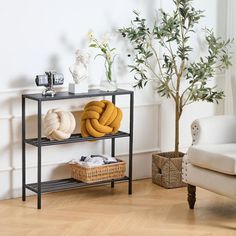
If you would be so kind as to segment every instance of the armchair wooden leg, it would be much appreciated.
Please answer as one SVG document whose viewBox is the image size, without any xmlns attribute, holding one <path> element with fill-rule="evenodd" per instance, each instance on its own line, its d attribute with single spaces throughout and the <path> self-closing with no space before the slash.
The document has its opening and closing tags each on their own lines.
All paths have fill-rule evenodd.
<svg viewBox="0 0 236 236">
<path fill-rule="evenodd" d="M 195 186 L 188 184 L 187 189 L 188 187 L 188 201 L 189 207 L 190 209 L 194 209 L 194 207 L 196 200 L 196 186 Z"/>
</svg>

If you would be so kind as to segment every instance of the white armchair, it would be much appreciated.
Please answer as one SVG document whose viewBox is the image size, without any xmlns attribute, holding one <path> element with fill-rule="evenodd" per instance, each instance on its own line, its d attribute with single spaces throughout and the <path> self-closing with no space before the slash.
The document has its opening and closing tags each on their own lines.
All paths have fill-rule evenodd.
<svg viewBox="0 0 236 236">
<path fill-rule="evenodd" d="M 193 122 L 191 126 L 193 141 L 193 145 L 188 150 L 187 154 L 184 156 L 183 161 L 182 177 L 183 181 L 188 184 L 188 201 L 190 209 L 193 209 L 196 199 L 196 186 L 209 190 L 216 193 L 236 199 L 236 116 L 215 116 L 211 117 L 198 119 Z"/>
</svg>

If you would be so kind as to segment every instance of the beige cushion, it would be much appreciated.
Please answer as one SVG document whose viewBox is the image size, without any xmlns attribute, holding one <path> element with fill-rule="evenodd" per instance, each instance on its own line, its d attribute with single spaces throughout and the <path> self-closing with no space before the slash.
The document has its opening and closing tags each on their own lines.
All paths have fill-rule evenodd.
<svg viewBox="0 0 236 236">
<path fill-rule="evenodd" d="M 211 170 L 231 175 L 236 175 L 236 143 L 230 143 L 228 144 L 202 144 L 191 146 L 188 151 L 188 158 L 190 163 L 197 166 Z"/>
<path fill-rule="evenodd" d="M 183 167 L 185 171 L 183 173 L 183 181 L 189 184 L 203 188 L 222 195 L 230 197 L 234 199 L 236 199 L 236 176 L 230 175 L 225 174 L 214 171 L 213 171 L 198 167 L 189 163 L 183 163 Z"/>
<path fill-rule="evenodd" d="M 59 109 L 49 109 L 44 119 L 44 133 L 48 139 L 53 140 L 58 140 L 58 141 L 70 138 L 71 135 L 75 128 L 76 124 L 75 119 L 72 113 L 71 112 L 63 111 Z"/>
</svg>

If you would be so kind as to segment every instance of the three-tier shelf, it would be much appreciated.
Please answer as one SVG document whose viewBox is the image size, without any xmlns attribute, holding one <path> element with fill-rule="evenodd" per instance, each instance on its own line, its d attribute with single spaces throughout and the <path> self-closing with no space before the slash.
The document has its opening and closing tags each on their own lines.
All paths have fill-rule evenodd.
<svg viewBox="0 0 236 236">
<path fill-rule="evenodd" d="M 114 182 L 128 182 L 128 193 L 132 195 L 132 169 L 133 147 L 133 121 L 134 99 L 134 95 L 133 91 L 119 89 L 113 92 L 109 92 L 98 90 L 89 90 L 88 93 L 74 94 L 66 92 L 59 92 L 53 97 L 44 96 L 41 94 L 23 94 L 22 97 L 22 200 L 26 201 L 26 188 L 37 194 L 37 208 L 41 209 L 41 193 L 62 191 L 66 190 L 79 188 L 83 187 L 110 184 L 113 189 L 114 187 Z M 110 134 L 99 138 L 89 137 L 83 138 L 80 133 L 76 134 L 72 134 L 70 138 L 65 140 L 59 141 L 54 140 L 52 141 L 42 136 L 42 104 L 43 102 L 59 100 L 74 99 L 98 97 L 102 97 L 111 96 L 113 104 L 115 104 L 117 95 L 129 95 L 130 108 L 129 132 L 118 131 L 115 135 Z M 129 151 L 128 172 L 128 176 L 119 179 L 115 179 L 88 184 L 71 178 L 54 180 L 42 182 L 41 180 L 42 172 L 42 164 L 41 159 L 42 151 L 42 147 L 47 146 L 64 144 L 97 140 L 111 139 L 111 156 L 115 157 L 115 138 L 129 137 Z M 37 138 L 26 138 L 26 99 L 37 101 Z M 26 144 L 32 145 L 37 148 L 37 183 L 26 183 Z"/>
</svg>

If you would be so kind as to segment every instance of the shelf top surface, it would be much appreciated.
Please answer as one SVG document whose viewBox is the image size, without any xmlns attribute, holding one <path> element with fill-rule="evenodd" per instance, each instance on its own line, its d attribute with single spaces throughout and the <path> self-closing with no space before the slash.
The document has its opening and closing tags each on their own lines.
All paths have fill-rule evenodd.
<svg viewBox="0 0 236 236">
<path fill-rule="evenodd" d="M 39 101 L 51 101 L 55 100 L 72 99 L 80 98 L 93 97 L 105 96 L 120 95 L 130 94 L 134 92 L 133 91 L 121 89 L 119 89 L 115 91 L 102 91 L 98 89 L 91 89 L 93 90 L 89 90 L 88 93 L 82 93 L 74 94 L 67 92 L 58 92 L 54 97 L 46 96 L 42 95 L 41 93 L 31 94 L 25 94 L 21 95 L 24 96 L 26 98 Z"/>
</svg>

